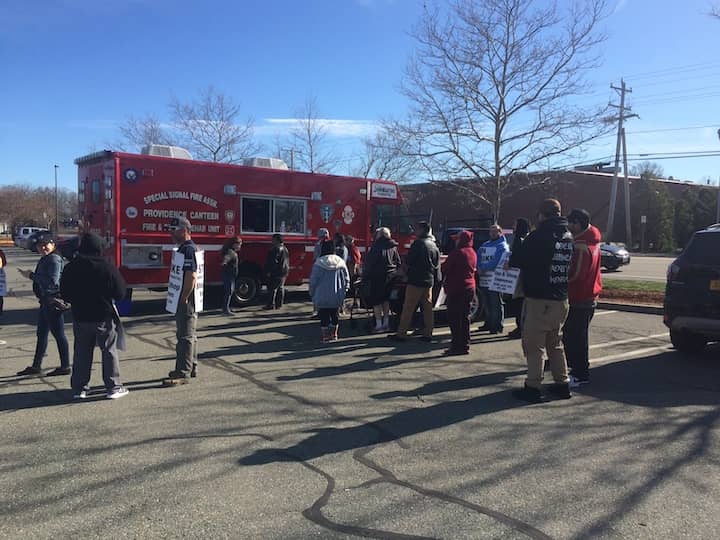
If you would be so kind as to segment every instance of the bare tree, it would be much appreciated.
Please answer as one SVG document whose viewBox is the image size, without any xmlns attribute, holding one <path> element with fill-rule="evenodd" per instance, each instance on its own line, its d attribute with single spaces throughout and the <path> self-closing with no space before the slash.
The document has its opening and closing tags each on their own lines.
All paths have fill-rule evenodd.
<svg viewBox="0 0 720 540">
<path fill-rule="evenodd" d="M 316 97 L 308 97 L 302 110 L 296 113 L 297 125 L 290 132 L 290 144 L 295 154 L 294 159 L 295 165 L 310 172 L 318 172 L 323 173 L 330 172 L 335 165 L 337 160 L 333 154 L 327 147 L 327 129 L 319 114 Z"/>
<path fill-rule="evenodd" d="M 710 9 L 709 15 L 716 18 L 720 19 L 720 5 L 712 5 Z"/>
<path fill-rule="evenodd" d="M 166 128 L 162 124 L 158 118 L 150 114 L 143 117 L 130 116 L 122 125 L 118 126 L 122 140 L 111 143 L 111 147 L 117 150 L 124 151 L 129 150 L 138 151 L 144 146 L 152 144 L 171 145 L 176 144 L 176 139 L 172 137 L 171 132 Z"/>
<path fill-rule="evenodd" d="M 648 179 L 660 179 L 664 177 L 664 170 L 660 164 L 650 161 L 642 161 L 630 167 L 630 174 Z"/>
<path fill-rule="evenodd" d="M 605 11 L 605 0 L 583 0 L 562 14 L 554 2 L 547 3 L 534 0 L 455 0 L 448 9 L 448 17 L 441 19 L 438 12 L 426 11 L 414 33 L 418 46 L 408 66 L 401 89 L 412 106 L 407 120 L 386 125 L 393 137 L 410 141 L 411 155 L 419 159 L 429 180 L 464 180 L 457 185 L 466 186 L 498 217 L 504 197 L 533 184 L 528 170 L 547 168 L 558 156 L 569 157 L 585 143 L 607 132 L 609 126 L 599 120 L 605 112 L 601 108 L 587 109 L 573 104 L 571 100 L 586 91 L 585 74 L 600 63 L 595 47 L 605 39 L 597 29 Z"/>
<path fill-rule="evenodd" d="M 416 161 L 407 145 L 407 141 L 394 138 L 386 130 L 381 130 L 373 136 L 363 139 L 364 153 L 358 166 L 351 171 L 351 175 L 367 178 L 379 178 L 392 180 L 398 182 L 412 181 L 416 176 Z"/>
<path fill-rule="evenodd" d="M 11 223 L 13 227 L 20 225 L 42 226 L 49 228 L 53 227 L 55 222 L 55 188 L 41 187 L 33 187 L 26 185 L 7 185 L 0 187 L 0 199 L 4 203 L 0 209 L 0 221 Z M 77 197 L 75 193 L 67 189 L 59 188 L 58 196 L 59 219 L 77 218 Z"/>
<path fill-rule="evenodd" d="M 212 85 L 200 92 L 196 100 L 184 103 L 173 97 L 170 106 L 174 123 L 186 145 L 197 159 L 218 162 L 235 163 L 258 152 L 259 147 L 253 142 L 254 122 L 252 116 L 240 121 L 241 108 L 228 96 L 215 90 Z"/>
</svg>

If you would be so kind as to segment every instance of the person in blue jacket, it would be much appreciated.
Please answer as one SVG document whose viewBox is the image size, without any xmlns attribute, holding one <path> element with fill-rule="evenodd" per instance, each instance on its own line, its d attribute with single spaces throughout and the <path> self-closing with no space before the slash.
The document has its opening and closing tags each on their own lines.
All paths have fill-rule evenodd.
<svg viewBox="0 0 720 540">
<path fill-rule="evenodd" d="M 338 341 L 338 309 L 343 305 L 349 286 L 349 275 L 347 267 L 342 258 L 335 254 L 335 244 L 330 240 L 322 242 L 320 256 L 314 263 L 310 277 L 309 292 L 314 304 L 317 308 L 321 323 L 321 342 Z"/>
<path fill-rule="evenodd" d="M 508 252 L 509 248 L 501 228 L 498 224 L 493 224 L 489 229 L 490 239 L 480 246 L 477 253 L 478 263 L 479 283 L 486 315 L 485 324 L 480 330 L 487 330 L 492 334 L 499 334 L 503 332 L 504 312 L 504 306 L 501 293 L 489 290 L 489 280 L 503 257 Z"/>
</svg>

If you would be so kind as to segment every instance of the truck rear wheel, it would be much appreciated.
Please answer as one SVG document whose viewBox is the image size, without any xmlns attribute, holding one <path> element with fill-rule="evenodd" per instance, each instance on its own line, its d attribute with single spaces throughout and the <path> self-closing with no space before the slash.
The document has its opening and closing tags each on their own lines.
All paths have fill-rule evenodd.
<svg viewBox="0 0 720 540">
<path fill-rule="evenodd" d="M 240 276 L 236 279 L 235 286 L 235 290 L 233 294 L 233 301 L 239 304 L 247 304 L 254 300 L 257 295 L 259 286 L 258 282 L 254 277 L 248 276 Z"/>
<path fill-rule="evenodd" d="M 692 333 L 684 330 L 674 330 L 670 329 L 670 335 L 671 341 L 675 349 L 681 352 L 690 353 L 699 353 L 707 346 L 707 338 L 701 335 Z"/>
</svg>

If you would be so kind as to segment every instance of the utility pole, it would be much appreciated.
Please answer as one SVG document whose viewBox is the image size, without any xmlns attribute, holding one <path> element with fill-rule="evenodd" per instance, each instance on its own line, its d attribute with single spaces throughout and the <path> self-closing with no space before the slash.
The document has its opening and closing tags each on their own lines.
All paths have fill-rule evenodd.
<svg viewBox="0 0 720 540">
<path fill-rule="evenodd" d="M 625 215 L 626 245 L 632 250 L 632 231 L 631 226 L 630 203 L 630 194 L 628 174 L 627 152 L 625 132 L 624 126 L 622 129 L 622 145 L 623 159 L 624 181 L 624 193 Z"/>
<path fill-rule="evenodd" d="M 282 148 L 281 151 L 286 151 L 290 153 L 290 170 L 295 170 L 294 165 L 294 156 L 296 151 L 294 147 L 290 147 L 292 148 Z"/>
<path fill-rule="evenodd" d="M 623 137 L 623 124 L 625 119 L 639 116 L 635 114 L 625 114 L 631 111 L 630 107 L 625 107 L 625 94 L 633 91 L 626 86 L 624 79 L 621 79 L 621 85 L 619 88 L 611 84 L 611 89 L 615 90 L 620 92 L 620 105 L 610 104 L 610 106 L 619 109 L 618 118 L 618 125 L 616 146 L 615 163 L 609 205 L 609 210 L 607 226 L 605 233 L 605 240 L 610 242 L 613 232 L 618 182 L 618 174 L 620 157 L 621 145 Z M 629 220 L 629 215 L 625 218 Z"/>
</svg>

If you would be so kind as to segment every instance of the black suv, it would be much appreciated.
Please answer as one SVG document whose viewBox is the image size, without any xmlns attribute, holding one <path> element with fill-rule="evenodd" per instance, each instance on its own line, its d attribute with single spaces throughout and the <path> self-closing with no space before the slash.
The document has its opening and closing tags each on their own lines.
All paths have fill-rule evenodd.
<svg viewBox="0 0 720 540">
<path fill-rule="evenodd" d="M 672 343 L 677 350 L 687 352 L 701 352 L 708 342 L 720 340 L 720 223 L 694 233 L 694 234 L 682 253 L 670 266 L 668 270 L 664 307 L 664 322 L 669 328 Z"/>
</svg>

